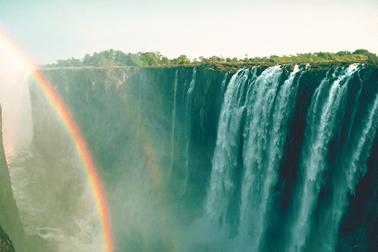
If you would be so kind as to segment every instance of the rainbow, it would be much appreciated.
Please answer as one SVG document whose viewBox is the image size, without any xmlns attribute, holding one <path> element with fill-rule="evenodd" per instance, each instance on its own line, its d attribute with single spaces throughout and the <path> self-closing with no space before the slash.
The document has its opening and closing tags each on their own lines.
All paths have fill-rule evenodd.
<svg viewBox="0 0 378 252">
<path fill-rule="evenodd" d="M 93 159 L 92 155 L 84 138 L 72 114 L 65 104 L 63 100 L 51 84 L 46 78 L 41 71 L 37 70 L 33 60 L 28 55 L 12 38 L 9 34 L 7 34 L 0 26 L 0 47 L 11 53 L 15 60 L 31 71 L 32 75 L 37 85 L 45 95 L 47 99 L 56 112 L 68 131 L 75 145 L 76 150 L 86 172 L 93 194 L 102 228 L 104 244 L 104 251 L 109 252 L 113 252 L 113 241 L 111 223 L 109 210 L 106 196 L 103 185 L 98 173 L 98 169 Z"/>
</svg>

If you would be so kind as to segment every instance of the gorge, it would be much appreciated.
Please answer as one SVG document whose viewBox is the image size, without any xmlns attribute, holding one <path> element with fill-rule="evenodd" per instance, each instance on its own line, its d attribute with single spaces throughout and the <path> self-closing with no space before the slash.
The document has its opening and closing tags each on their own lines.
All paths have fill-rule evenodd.
<svg viewBox="0 0 378 252">
<path fill-rule="evenodd" d="M 109 205 L 115 251 L 222 251 L 226 252 L 235 251 L 376 251 L 378 146 L 378 69 L 376 65 L 361 63 L 357 64 L 291 64 L 218 69 L 200 66 L 144 67 L 97 67 L 89 66 L 67 67 L 48 67 L 39 69 L 54 87 L 72 113 L 80 128 L 98 167 L 105 189 Z M 10 218 L 1 215 L 0 223 L 18 251 L 102 251 L 101 227 L 95 211 L 90 189 L 75 147 L 64 126 L 34 80 L 30 78 L 29 85 L 33 137 L 29 147 L 8 160 L 10 179 L 3 181 L 6 176 L 1 176 L 1 188 L 11 196 L 0 195 L 0 208 L 19 215 Z M 0 158 L 0 173 L 8 172 Z"/>
</svg>

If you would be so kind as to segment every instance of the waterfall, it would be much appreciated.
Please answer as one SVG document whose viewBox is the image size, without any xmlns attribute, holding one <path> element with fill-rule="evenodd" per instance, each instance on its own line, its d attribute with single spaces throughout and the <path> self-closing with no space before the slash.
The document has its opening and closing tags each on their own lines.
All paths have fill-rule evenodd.
<svg viewBox="0 0 378 252">
<path fill-rule="evenodd" d="M 268 77 L 273 80 L 269 88 L 267 77 L 262 74 L 261 86 L 256 86 L 257 89 L 262 89 L 262 91 L 257 93 L 256 97 L 250 97 L 261 105 L 254 107 L 252 104 L 249 116 L 251 121 L 250 122 L 248 138 L 244 147 L 244 158 L 245 172 L 242 186 L 241 231 L 241 236 L 246 235 L 252 232 L 252 238 L 251 251 L 258 251 L 262 236 L 268 220 L 267 212 L 269 212 L 271 192 L 272 188 L 276 183 L 284 144 L 286 140 L 286 136 L 289 120 L 296 100 L 297 86 L 294 80 L 299 69 L 296 65 L 287 80 L 280 87 L 278 78 L 280 74 L 277 69 L 274 68 L 273 77 Z M 252 228 L 246 223 L 253 218 L 255 224 Z"/>
<path fill-rule="evenodd" d="M 114 68 L 48 69 L 45 76 L 59 92 L 74 116 L 96 160 L 109 199 L 116 251 L 182 251 L 261 252 L 278 251 L 287 252 L 314 251 L 325 252 L 357 250 L 362 251 L 374 251 L 374 218 L 376 214 L 374 201 L 377 185 L 373 177 L 377 173 L 378 101 L 378 69 L 374 65 L 365 64 L 256 66 L 234 70 L 233 66 L 225 64 L 222 69 L 210 69 L 206 66 L 132 69 Z M 12 181 L 12 187 L 27 235 L 35 239 L 36 251 L 101 251 L 102 238 L 101 228 L 87 179 L 71 138 L 45 96 L 31 80 L 30 95 L 33 137 L 30 141 L 29 152 L 21 153 L 8 165 Z M 1 102 L 5 110 L 10 95 L 0 88 Z M 39 250 L 39 243 L 47 248 Z"/>
<path fill-rule="evenodd" d="M 340 67 L 328 70 L 312 94 L 304 119 L 303 142 L 301 146 L 290 146 L 289 130 L 300 104 L 298 94 L 302 77 L 310 72 L 309 67 L 295 65 L 289 73 L 285 66 L 274 66 L 261 70 L 261 68 L 241 69 L 232 76 L 227 86 L 218 124 L 217 139 L 212 161 L 212 167 L 204 210 L 208 219 L 219 229 L 225 231 L 234 242 L 232 250 L 265 251 L 269 240 L 268 229 L 273 223 L 273 214 L 278 212 L 273 207 L 276 200 L 276 191 L 282 163 L 285 153 L 285 148 L 300 148 L 298 164 L 292 163 L 293 170 L 299 168 L 290 202 L 290 209 L 286 215 L 288 219 L 282 222 L 288 223 L 287 233 L 276 239 L 284 244 L 283 251 L 306 251 L 310 237 L 320 243 L 314 245 L 321 251 L 335 251 L 340 223 L 348 204 L 348 195 L 353 194 L 358 183 L 367 170 L 366 165 L 378 129 L 378 94 L 365 109 L 361 109 L 361 99 L 364 82 L 360 75 L 363 65 L 353 64 L 347 67 Z M 326 174 L 337 174 L 341 174 L 332 178 L 330 202 L 320 202 L 319 195 L 325 184 Z M 315 226 L 320 226 L 324 229 L 328 228 L 328 234 L 316 239 L 311 236 Z M 314 223 L 315 210 L 320 207 L 323 208 L 319 223 Z M 339 145 L 331 148 L 331 142 L 339 138 Z M 352 81 L 359 83 L 360 88 L 354 91 Z M 331 155 L 338 161 L 330 162 Z"/>
<path fill-rule="evenodd" d="M 177 96 L 178 76 L 178 70 L 176 70 L 175 75 L 174 81 L 173 98 L 173 107 L 172 111 L 171 128 L 171 139 L 170 144 L 171 142 L 171 149 L 170 151 L 171 155 L 170 160 L 171 158 L 171 162 L 168 175 L 168 180 L 170 180 L 173 168 L 174 168 L 175 148 L 175 143 L 176 123 L 176 116 Z"/>
<path fill-rule="evenodd" d="M 186 135 L 185 156 L 185 173 L 184 184 L 182 188 L 181 195 L 185 194 L 188 183 L 189 177 L 190 161 L 190 152 L 192 125 L 192 110 L 193 96 L 193 92 L 195 88 L 197 72 L 196 68 L 193 68 L 193 70 L 191 80 L 188 87 L 186 97 L 185 117 L 187 121 L 186 122 Z"/>
<path fill-rule="evenodd" d="M 213 165 L 206 207 L 207 214 L 220 225 L 227 224 L 227 217 L 233 214 L 229 211 L 237 211 L 231 207 L 236 203 L 231 201 L 237 196 L 236 173 L 244 172 L 241 182 L 240 217 L 239 233 L 245 240 L 252 234 L 254 246 L 253 251 L 258 249 L 264 226 L 267 211 L 269 207 L 269 197 L 271 189 L 277 179 L 276 175 L 281 158 L 283 145 L 286 138 L 286 129 L 296 97 L 296 87 L 294 80 L 299 69 L 296 65 L 287 80 L 280 86 L 280 78 L 283 70 L 279 67 L 272 67 L 265 70 L 261 75 L 257 76 L 257 69 L 241 70 L 234 75 L 231 79 L 226 92 L 220 118 L 217 141 L 213 161 Z M 250 220 L 257 224 L 253 227 L 255 232 L 251 233 Z"/>
<path fill-rule="evenodd" d="M 335 80 L 326 77 L 315 92 L 308 114 L 302 157 L 301 173 L 303 174 L 300 188 L 297 196 L 298 204 L 298 209 L 295 215 L 295 222 L 292 228 L 292 240 L 289 244 L 288 251 L 298 251 L 302 250 L 308 235 L 310 223 L 310 219 L 319 194 L 321 184 L 323 183 L 323 174 L 327 168 L 327 157 L 329 142 L 339 124 L 338 112 L 341 108 L 342 100 L 345 98 L 348 85 L 341 82 L 347 82 L 357 68 L 353 65 L 342 74 Z M 326 95 L 326 99 L 322 99 L 324 95 Z"/>
<path fill-rule="evenodd" d="M 378 95 L 376 95 L 374 102 L 369 109 L 370 113 L 363 120 L 363 127 L 356 133 L 356 137 L 349 144 L 344 153 L 345 160 L 341 160 L 340 166 L 344 171 L 341 176 L 337 178 L 337 183 L 335 183 L 330 210 L 331 219 L 327 221 L 328 225 L 329 235 L 325 237 L 323 244 L 324 244 L 324 251 L 333 251 L 337 241 L 338 231 L 341 219 L 348 204 L 347 199 L 348 195 L 354 193 L 356 185 L 364 174 L 367 172 L 366 167 L 366 162 L 369 156 L 378 126 Z"/>
<path fill-rule="evenodd" d="M 212 171 L 207 199 L 206 210 L 208 215 L 214 220 L 222 224 L 225 222 L 226 214 L 230 199 L 235 190 L 235 186 L 233 182 L 232 174 L 236 168 L 239 149 L 240 128 L 245 109 L 245 105 L 244 100 L 246 87 L 253 84 L 256 77 L 256 69 L 249 70 L 245 69 L 239 71 L 232 76 L 226 91 L 219 121 L 216 145 L 212 165 Z M 251 77 L 249 78 L 250 73 Z"/>
<path fill-rule="evenodd" d="M 224 76 L 223 80 L 221 84 L 221 92 L 224 93 L 226 87 L 227 81 L 229 75 L 227 72 Z"/>
</svg>

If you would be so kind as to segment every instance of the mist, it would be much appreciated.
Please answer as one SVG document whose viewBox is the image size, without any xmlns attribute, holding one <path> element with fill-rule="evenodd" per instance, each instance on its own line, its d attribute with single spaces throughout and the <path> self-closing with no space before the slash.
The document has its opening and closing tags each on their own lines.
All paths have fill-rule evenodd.
<svg viewBox="0 0 378 252">
<path fill-rule="evenodd" d="M 30 144 L 32 137 L 32 128 L 31 107 L 28 87 L 28 83 L 30 76 L 30 71 L 25 64 L 16 59 L 6 47 L 0 47 L 0 53 L 2 56 L 2 61 L 0 61 L 0 103 L 2 108 L 4 144 L 7 158 L 10 158 L 17 153 L 27 149 Z"/>
</svg>

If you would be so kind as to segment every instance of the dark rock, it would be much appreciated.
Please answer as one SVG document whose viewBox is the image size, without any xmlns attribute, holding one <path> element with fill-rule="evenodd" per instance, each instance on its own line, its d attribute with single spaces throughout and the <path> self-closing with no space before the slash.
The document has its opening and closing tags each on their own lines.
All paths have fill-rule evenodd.
<svg viewBox="0 0 378 252">
<path fill-rule="evenodd" d="M 6 231 L 8 235 L 5 234 L 4 231 L 0 230 L 0 251 L 15 251 L 13 250 L 6 250 L 15 247 L 18 252 L 26 251 L 26 243 L 24 231 L 19 216 L 11 185 L 11 182 L 8 170 L 2 139 L 2 133 L 1 129 L 2 125 L 1 115 L 1 106 L 0 109 L 0 186 L 0 224 L 5 231 Z M 8 234 L 12 238 L 13 246 L 9 239 Z"/>
<path fill-rule="evenodd" d="M 7 234 L 3 231 L 1 227 L 0 228 L 0 252 L 14 252 L 15 250 L 12 243 Z"/>
</svg>

